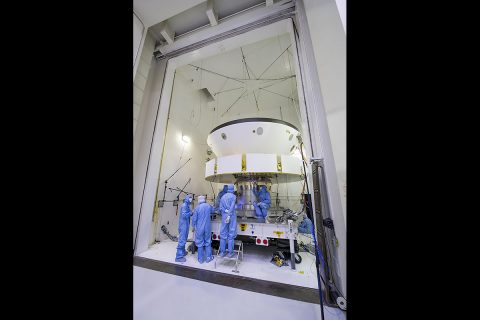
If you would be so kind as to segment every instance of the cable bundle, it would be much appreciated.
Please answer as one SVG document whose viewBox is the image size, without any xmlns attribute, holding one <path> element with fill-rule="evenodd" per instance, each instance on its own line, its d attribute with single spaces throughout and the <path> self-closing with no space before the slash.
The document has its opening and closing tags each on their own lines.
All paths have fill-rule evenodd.
<svg viewBox="0 0 480 320">
<path fill-rule="evenodd" d="M 177 242 L 178 242 L 178 237 L 174 236 L 171 235 L 167 229 L 165 225 L 162 225 L 161 228 L 162 232 L 171 240 Z"/>
</svg>

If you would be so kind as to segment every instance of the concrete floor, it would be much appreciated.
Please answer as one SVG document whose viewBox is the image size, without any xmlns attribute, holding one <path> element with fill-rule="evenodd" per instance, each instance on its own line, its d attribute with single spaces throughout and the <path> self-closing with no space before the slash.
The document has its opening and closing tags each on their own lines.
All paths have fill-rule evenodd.
<svg viewBox="0 0 480 320">
<path fill-rule="evenodd" d="M 316 276 L 315 258 L 311 253 L 303 252 L 299 253 L 302 258 L 302 262 L 296 265 L 295 271 L 289 266 L 285 266 L 279 267 L 270 262 L 273 253 L 276 247 L 268 247 L 252 245 L 244 245 L 244 258 L 239 265 L 238 269 L 239 273 L 231 272 L 234 268 L 234 261 L 221 259 L 217 261 L 216 268 L 214 262 L 200 264 L 197 260 L 197 252 L 193 255 L 189 253 L 186 257 L 186 262 L 180 264 L 200 269 L 209 270 L 253 278 L 276 282 L 318 289 L 318 284 Z M 151 259 L 173 263 L 175 263 L 175 255 L 177 243 L 169 240 L 165 240 L 152 246 L 146 251 L 139 255 L 139 256 Z"/>
<path fill-rule="evenodd" d="M 134 320 L 182 319 L 203 319 L 214 320 L 227 319 L 234 320 L 257 319 L 267 320 L 290 319 L 321 319 L 320 305 L 263 294 L 210 283 L 134 266 Z M 336 308 L 324 307 L 325 320 L 346 320 L 346 313 Z"/>
</svg>

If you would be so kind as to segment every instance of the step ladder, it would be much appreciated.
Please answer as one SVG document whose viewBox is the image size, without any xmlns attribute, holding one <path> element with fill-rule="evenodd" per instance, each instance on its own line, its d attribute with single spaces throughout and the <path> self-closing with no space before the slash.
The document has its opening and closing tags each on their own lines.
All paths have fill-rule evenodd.
<svg viewBox="0 0 480 320">
<path fill-rule="evenodd" d="M 229 258 L 226 254 L 224 258 L 220 256 L 220 250 L 217 250 L 217 252 L 214 264 L 214 268 L 216 269 L 217 264 L 217 260 L 222 259 L 230 260 L 235 261 L 235 269 L 231 271 L 239 274 L 238 268 L 239 262 L 244 260 L 243 259 L 243 242 L 239 240 L 235 240 L 234 243 L 234 253 L 237 253 L 231 258 Z"/>
</svg>

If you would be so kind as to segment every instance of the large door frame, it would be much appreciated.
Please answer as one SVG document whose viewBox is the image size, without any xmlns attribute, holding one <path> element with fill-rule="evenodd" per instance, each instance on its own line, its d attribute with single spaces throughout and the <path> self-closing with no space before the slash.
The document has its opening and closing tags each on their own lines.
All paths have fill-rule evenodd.
<svg viewBox="0 0 480 320">
<path fill-rule="evenodd" d="M 317 70 L 305 12 L 302 1 L 296 1 L 295 14 L 295 25 L 290 18 L 262 25 L 260 21 L 252 24 L 251 30 L 242 29 L 240 35 L 233 30 L 230 37 L 223 32 L 221 38 L 219 33 L 212 32 L 211 43 L 204 42 L 200 48 L 198 43 L 193 43 L 182 48 L 178 51 L 182 54 L 172 57 L 168 60 L 157 111 L 155 127 L 151 134 L 152 136 L 147 167 L 144 173 L 145 178 L 140 202 L 140 212 L 133 213 L 140 216 L 134 240 L 134 255 L 138 255 L 148 249 L 157 188 L 165 138 L 170 101 L 173 88 L 174 73 L 176 68 L 189 62 L 212 54 L 216 50 L 214 46 L 218 41 L 222 41 L 222 46 L 227 50 L 231 47 L 238 47 L 238 39 L 242 38 L 245 43 L 253 43 L 272 36 L 274 29 L 283 23 L 292 37 L 292 42 L 298 55 L 294 55 L 296 74 L 302 76 L 297 78 L 303 132 L 309 132 L 310 139 L 304 143 L 310 158 L 320 158 L 324 160 L 328 202 L 332 218 L 335 223 L 336 230 L 341 230 L 340 234 L 345 235 L 345 226 L 332 149 L 329 134 L 325 108 L 323 102 Z M 343 276 L 345 268 L 345 241 L 341 241 L 343 246 L 339 248 L 339 267 Z M 308 170 L 308 177 L 309 187 L 313 190 L 311 170 Z M 263 18 L 269 22 L 274 21 L 271 17 Z"/>
</svg>

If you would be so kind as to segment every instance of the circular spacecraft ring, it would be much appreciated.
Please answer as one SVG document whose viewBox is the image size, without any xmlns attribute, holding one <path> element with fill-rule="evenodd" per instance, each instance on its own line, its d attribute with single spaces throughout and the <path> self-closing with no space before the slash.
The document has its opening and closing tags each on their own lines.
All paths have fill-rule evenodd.
<svg viewBox="0 0 480 320">
<path fill-rule="evenodd" d="M 269 118 L 246 118 L 242 119 L 239 119 L 226 122 L 216 127 L 210 131 L 210 134 L 219 129 L 233 124 L 249 122 L 270 122 L 282 124 L 286 125 L 296 130 L 296 131 L 300 131 L 295 126 L 290 123 L 287 122 L 282 120 Z"/>
</svg>

